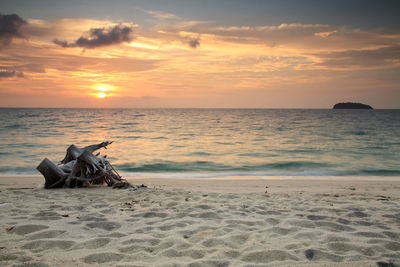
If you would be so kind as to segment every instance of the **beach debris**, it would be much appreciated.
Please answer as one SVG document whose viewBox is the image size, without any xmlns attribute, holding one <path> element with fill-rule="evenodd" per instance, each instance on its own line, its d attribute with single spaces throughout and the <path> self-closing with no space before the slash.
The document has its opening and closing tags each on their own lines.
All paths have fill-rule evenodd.
<svg viewBox="0 0 400 267">
<path fill-rule="evenodd" d="M 113 189 L 117 188 L 118 189 L 123 189 L 130 188 L 131 186 L 130 184 L 123 181 L 119 181 L 115 183 L 112 186 Z"/>
<path fill-rule="evenodd" d="M 16 227 L 14 226 L 10 226 L 5 229 L 8 231 L 10 231 L 14 229 Z"/>
<path fill-rule="evenodd" d="M 305 251 L 305 255 L 307 259 L 312 260 L 314 256 L 314 250 L 310 249 L 308 249 Z"/>
<path fill-rule="evenodd" d="M 37 166 L 37 170 L 45 177 L 45 188 L 60 188 L 65 186 L 72 187 L 77 187 L 88 186 L 94 184 L 106 184 L 109 186 L 117 185 L 112 188 L 130 188 L 131 186 L 127 181 L 122 178 L 106 158 L 106 155 L 99 157 L 100 152 L 95 155 L 92 153 L 101 148 L 106 149 L 112 142 L 107 141 L 101 143 L 87 146 L 83 148 L 80 148 L 72 144 L 68 147 L 64 159 L 60 161 L 59 166 L 58 166 L 48 159 L 44 158 L 41 163 Z"/>
<path fill-rule="evenodd" d="M 339 197 L 339 194 L 334 194 L 334 197 Z"/>
<path fill-rule="evenodd" d="M 69 215 L 67 214 L 63 214 L 60 216 L 65 217 L 69 217 Z"/>
<path fill-rule="evenodd" d="M 134 185 L 136 186 L 129 185 L 130 190 L 133 191 L 139 190 L 142 189 L 147 189 L 148 187 L 146 185 L 142 184 L 140 185 Z"/>
</svg>

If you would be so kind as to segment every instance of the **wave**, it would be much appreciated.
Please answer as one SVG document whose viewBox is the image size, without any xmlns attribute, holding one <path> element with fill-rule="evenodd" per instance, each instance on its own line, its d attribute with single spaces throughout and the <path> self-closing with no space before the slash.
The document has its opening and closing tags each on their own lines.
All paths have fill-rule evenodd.
<svg viewBox="0 0 400 267">
<path fill-rule="evenodd" d="M 123 177 L 135 177 L 139 176 L 146 177 L 169 178 L 206 178 L 217 177 L 240 176 L 246 177 L 251 176 L 263 177 L 274 176 L 308 176 L 312 177 L 321 176 L 360 176 L 393 177 L 400 176 L 400 170 L 392 169 L 377 169 L 343 170 L 324 168 L 321 166 L 327 166 L 330 164 L 303 162 L 285 162 L 269 164 L 251 165 L 240 166 L 234 167 L 226 165 L 203 161 L 184 163 L 168 162 L 138 165 L 132 164 L 119 164 L 113 165 Z M 16 167 L 12 168 L 0 167 L 0 175 L 39 175 L 39 172 L 33 167 Z"/>
<path fill-rule="evenodd" d="M 375 171 L 374 174 L 363 171 L 350 171 L 352 172 L 344 171 L 301 171 L 295 172 L 285 171 L 281 172 L 265 171 L 257 171 L 253 172 L 237 171 L 215 172 L 121 172 L 120 174 L 124 177 L 132 177 L 155 178 L 208 178 L 231 177 L 259 177 L 263 178 L 280 176 L 281 177 L 350 177 L 396 177 L 396 178 L 400 176 L 400 170 L 390 173 L 384 172 L 380 173 Z"/>
<path fill-rule="evenodd" d="M 13 124 L 9 125 L 5 125 L 4 128 L 9 129 L 19 129 L 24 127 L 24 125 L 22 124 Z"/>
<path fill-rule="evenodd" d="M 234 176 L 283 176 L 340 176 L 400 176 L 400 170 L 380 169 L 340 170 L 335 164 L 303 161 L 298 161 L 280 162 L 251 165 L 232 166 L 224 164 L 206 161 L 182 162 L 174 162 L 170 161 L 144 164 L 118 164 L 114 166 L 123 173 L 156 173 L 160 174 L 177 173 L 182 173 L 184 176 L 193 174 L 200 177 L 205 176 Z"/>
<path fill-rule="evenodd" d="M 349 131 L 348 134 L 353 135 L 361 136 L 366 135 L 367 135 L 367 132 L 360 130 L 356 130 L 358 131 Z"/>
</svg>

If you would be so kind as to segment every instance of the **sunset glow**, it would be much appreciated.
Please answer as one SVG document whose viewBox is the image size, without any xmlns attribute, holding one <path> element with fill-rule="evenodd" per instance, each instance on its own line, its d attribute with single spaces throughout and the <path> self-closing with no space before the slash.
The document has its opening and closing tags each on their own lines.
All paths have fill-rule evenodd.
<svg viewBox="0 0 400 267">
<path fill-rule="evenodd" d="M 113 88 L 109 85 L 105 84 L 98 84 L 100 85 L 96 85 L 95 88 L 97 90 L 102 92 L 106 92 L 111 90 Z"/>
<path fill-rule="evenodd" d="M 103 98 L 106 97 L 106 94 L 102 92 L 100 92 L 95 95 L 99 98 Z"/>
<path fill-rule="evenodd" d="M 97 107 L 96 98 L 103 98 L 102 107 L 186 107 L 289 108 L 330 108 L 335 102 L 346 101 L 365 102 L 380 108 L 400 108 L 400 62 L 399 49 L 400 39 L 399 20 L 393 0 L 381 5 L 379 1 L 367 2 L 377 7 L 369 8 L 367 3 L 354 5 L 340 2 L 333 6 L 306 2 L 289 1 L 287 6 L 268 2 L 251 2 L 234 1 L 228 6 L 211 1 L 201 5 L 194 1 L 187 1 L 183 6 L 173 1 L 167 5 L 165 1 L 139 2 L 134 1 L 110 3 L 102 2 L 102 8 L 95 8 L 97 1 L 89 1 L 87 5 L 69 5 L 60 1 L 45 9 L 40 3 L 3 1 L 0 6 L 4 23 L 9 20 L 13 28 L 0 33 L 0 106 L 75 107 Z M 371 10 L 380 10 L 379 15 L 370 14 Z"/>
</svg>

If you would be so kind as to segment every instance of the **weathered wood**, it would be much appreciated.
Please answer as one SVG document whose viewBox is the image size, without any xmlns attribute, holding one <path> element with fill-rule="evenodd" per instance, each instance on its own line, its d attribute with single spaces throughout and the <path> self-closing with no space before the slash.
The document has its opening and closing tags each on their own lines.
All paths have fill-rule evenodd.
<svg viewBox="0 0 400 267">
<path fill-rule="evenodd" d="M 80 148 L 79 148 L 73 144 L 67 148 L 67 152 L 63 160 L 60 161 L 60 164 L 65 164 L 73 160 L 76 160 L 77 158 L 80 154 L 82 152 Z"/>
<path fill-rule="evenodd" d="M 87 146 L 83 148 L 80 148 L 74 145 L 69 146 L 66 154 L 64 158 L 60 163 L 62 166 L 58 167 L 46 158 L 42 162 L 37 168 L 44 176 L 46 180 L 45 188 L 61 187 L 65 185 L 71 187 L 82 186 L 85 184 L 101 184 L 105 183 L 110 186 L 111 186 L 117 183 L 124 183 L 129 184 L 126 180 L 122 179 L 118 173 L 106 159 L 106 156 L 98 157 L 99 153 L 93 156 L 93 152 L 101 148 L 105 148 L 112 143 L 107 141 L 101 143 Z"/>
<path fill-rule="evenodd" d="M 37 170 L 42 173 L 45 179 L 45 188 L 51 188 L 62 187 L 64 184 L 65 179 L 67 178 L 67 174 L 63 171 L 56 165 L 48 159 L 46 158 L 42 160 L 42 162 L 37 166 Z"/>
</svg>

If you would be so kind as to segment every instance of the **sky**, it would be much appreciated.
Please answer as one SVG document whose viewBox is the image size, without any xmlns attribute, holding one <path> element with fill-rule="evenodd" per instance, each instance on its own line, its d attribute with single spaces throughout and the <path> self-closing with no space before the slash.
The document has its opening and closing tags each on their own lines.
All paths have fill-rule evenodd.
<svg viewBox="0 0 400 267">
<path fill-rule="evenodd" d="M 400 5 L 400 1 L 347 0 L 325 1 L 305 0 L 301 1 L 215 0 L 165 0 L 143 1 L 126 0 L 38 1 L 0 0 L 0 107 L 162 108 L 330 108 L 337 102 L 362 102 L 377 108 L 400 108 Z"/>
</svg>

